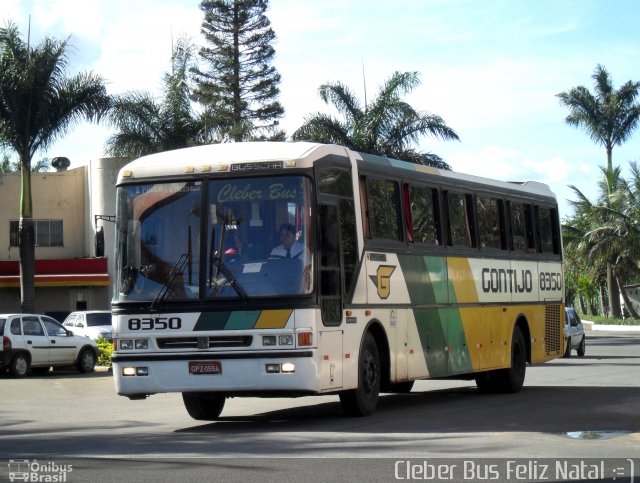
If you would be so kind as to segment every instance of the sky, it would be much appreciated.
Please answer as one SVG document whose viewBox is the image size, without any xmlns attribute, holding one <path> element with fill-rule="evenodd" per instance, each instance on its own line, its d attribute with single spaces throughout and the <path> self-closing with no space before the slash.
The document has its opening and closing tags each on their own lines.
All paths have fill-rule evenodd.
<svg viewBox="0 0 640 483">
<path fill-rule="evenodd" d="M 343 82 L 362 100 L 373 98 L 394 72 L 418 71 L 422 83 L 404 98 L 417 110 L 438 115 L 460 136 L 460 142 L 424 137 L 416 148 L 440 155 L 457 171 L 509 181 L 533 180 L 548 183 L 558 198 L 562 219 L 574 212 L 568 200 L 577 199 L 568 185 L 574 185 L 594 201 L 597 195 L 596 183 L 606 162 L 605 147 L 593 143 L 584 131 L 566 124 L 567 109 L 561 105 L 556 95 L 582 84 L 593 92 L 592 74 L 598 64 L 607 67 L 616 89 L 629 80 L 640 81 L 640 1 L 623 0 L 270 0 L 267 15 L 276 34 L 274 66 L 282 76 L 280 101 L 286 110 L 280 125 L 290 135 L 314 112 L 337 113 L 318 98 L 318 86 L 328 82 Z M 69 37 L 68 74 L 89 70 L 104 77 L 109 94 L 146 90 L 159 96 L 162 76 L 170 68 L 171 43 L 181 36 L 189 37 L 196 46 L 204 45 L 200 32 L 203 17 L 198 0 L 1 0 L 0 25 L 12 20 L 26 37 L 30 25 L 31 43 L 38 43 L 46 36 L 62 39 Z M 67 156 L 75 167 L 104 155 L 104 145 L 113 128 L 82 123 L 34 159 Z M 622 146 L 614 148 L 613 160 L 626 174 L 629 162 L 640 160 L 640 129 Z"/>
</svg>

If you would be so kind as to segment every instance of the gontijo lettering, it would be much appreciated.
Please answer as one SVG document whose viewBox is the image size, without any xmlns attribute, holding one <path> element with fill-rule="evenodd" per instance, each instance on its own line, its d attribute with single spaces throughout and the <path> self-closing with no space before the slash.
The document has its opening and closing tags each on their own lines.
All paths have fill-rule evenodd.
<svg viewBox="0 0 640 483">
<path fill-rule="evenodd" d="M 533 286 L 533 276 L 531 270 L 498 269 L 494 268 L 482 268 L 482 288 L 484 293 L 528 293 L 532 292 Z"/>
</svg>

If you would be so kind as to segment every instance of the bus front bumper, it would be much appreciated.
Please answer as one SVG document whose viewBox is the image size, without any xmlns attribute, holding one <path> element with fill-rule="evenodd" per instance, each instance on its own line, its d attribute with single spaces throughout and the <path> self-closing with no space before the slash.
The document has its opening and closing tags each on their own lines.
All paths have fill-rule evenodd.
<svg viewBox="0 0 640 483">
<path fill-rule="evenodd" d="M 113 354 L 113 372 L 116 390 L 119 395 L 128 396 L 136 398 L 157 393 L 178 392 L 220 392 L 224 393 L 279 392 L 294 392 L 315 393 L 319 391 L 319 368 L 312 350 L 272 354 L 249 354 L 245 353 L 217 354 L 206 353 L 194 354 L 157 355 L 151 356 Z"/>
</svg>

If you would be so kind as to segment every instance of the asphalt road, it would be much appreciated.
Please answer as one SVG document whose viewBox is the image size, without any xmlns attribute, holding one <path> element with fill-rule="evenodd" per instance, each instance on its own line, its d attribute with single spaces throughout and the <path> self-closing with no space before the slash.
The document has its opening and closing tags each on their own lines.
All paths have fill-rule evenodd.
<svg viewBox="0 0 640 483">
<path fill-rule="evenodd" d="M 219 422 L 205 423 L 190 419 L 178 394 L 155 395 L 144 401 L 132 401 L 116 395 L 110 373 L 102 371 L 87 375 L 64 371 L 18 380 L 0 374 L 0 481 L 30 473 L 47 476 L 58 475 L 58 481 L 304 481 L 489 480 L 569 480 L 591 475 L 622 482 L 633 470 L 640 477 L 640 333 L 590 332 L 585 357 L 556 360 L 541 366 L 528 367 L 524 391 L 514 395 L 480 395 L 471 381 L 419 381 L 409 395 L 383 395 L 375 414 L 367 418 L 344 418 L 336 396 L 289 399 L 229 399 Z"/>
</svg>

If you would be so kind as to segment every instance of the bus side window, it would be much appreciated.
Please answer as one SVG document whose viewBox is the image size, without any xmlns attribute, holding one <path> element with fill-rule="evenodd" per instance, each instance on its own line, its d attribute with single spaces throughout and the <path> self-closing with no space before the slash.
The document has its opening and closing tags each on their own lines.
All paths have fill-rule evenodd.
<svg viewBox="0 0 640 483">
<path fill-rule="evenodd" d="M 557 219 L 556 210 L 546 207 L 542 207 L 536 206 L 535 209 L 537 228 L 537 237 L 539 241 L 539 245 L 541 253 L 551 253 L 555 254 L 559 253 L 559 238 L 557 226 Z"/>
<path fill-rule="evenodd" d="M 502 200 L 479 196 L 478 195 L 476 203 L 479 243 L 481 248 L 505 249 L 504 225 L 502 221 L 503 217 L 503 213 Z"/>
<path fill-rule="evenodd" d="M 369 220 L 369 213 L 367 204 L 366 181 L 364 177 L 359 178 L 360 200 L 361 208 L 362 214 L 361 212 L 363 223 L 363 236 L 367 239 L 371 239 L 371 234 Z"/>
<path fill-rule="evenodd" d="M 320 266 L 320 297 L 322 320 L 324 325 L 340 325 L 342 309 L 342 290 L 340 276 L 338 211 L 336 205 L 327 205 L 321 204 L 319 208 L 320 228 L 319 258 Z"/>
<path fill-rule="evenodd" d="M 524 216 L 524 206 L 520 203 L 509 202 L 508 205 L 510 227 L 509 248 L 514 251 L 526 251 L 527 247 L 526 240 L 526 232 Z"/>
<path fill-rule="evenodd" d="M 473 225 L 473 221 L 470 211 L 470 196 L 462 193 L 452 192 L 446 192 L 445 195 L 446 202 L 445 206 L 447 214 L 448 245 L 462 247 L 476 247 Z"/>
<path fill-rule="evenodd" d="M 369 228 L 371 237 L 375 239 L 400 240 L 399 217 L 400 208 L 399 204 L 398 187 L 396 182 L 389 180 L 370 178 L 366 178 L 367 205 L 367 209 Z"/>
<path fill-rule="evenodd" d="M 531 253 L 536 253 L 536 247 L 532 219 L 532 214 L 531 205 L 514 202 L 509 202 L 509 212 L 510 230 L 509 249 L 516 251 L 523 251 Z"/>
<path fill-rule="evenodd" d="M 411 221 L 410 227 L 412 228 L 411 234 L 414 242 L 432 245 L 440 245 L 441 241 L 439 232 L 438 213 L 438 203 L 437 190 L 430 188 L 426 188 L 409 185 L 405 185 L 405 189 L 407 193 L 405 197 L 408 201 L 407 207 L 408 213 L 408 217 Z"/>
</svg>

